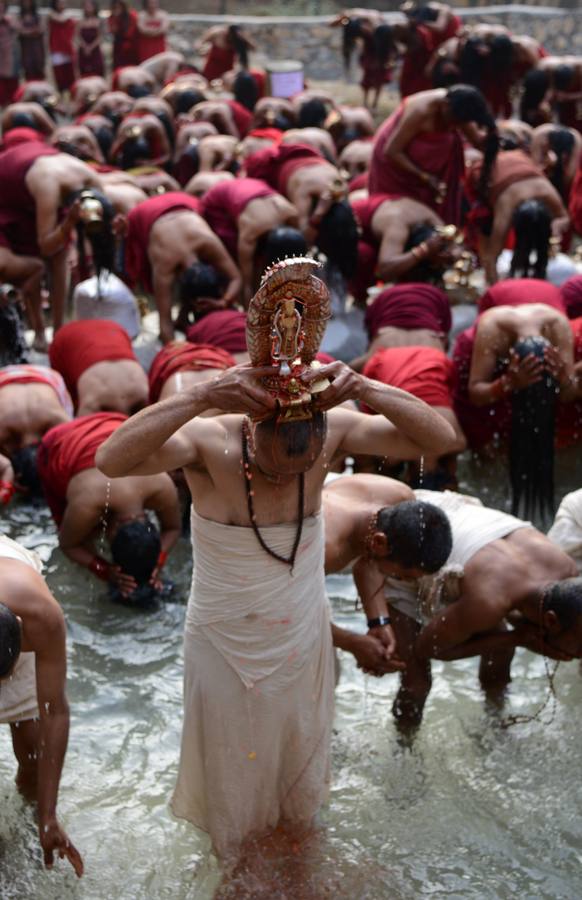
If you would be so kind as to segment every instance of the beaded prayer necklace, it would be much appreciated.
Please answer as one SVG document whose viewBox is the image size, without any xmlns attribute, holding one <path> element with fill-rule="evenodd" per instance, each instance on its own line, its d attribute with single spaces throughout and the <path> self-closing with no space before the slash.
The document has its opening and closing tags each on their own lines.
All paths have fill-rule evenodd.
<svg viewBox="0 0 582 900">
<path fill-rule="evenodd" d="M 252 528 L 262 549 L 273 558 L 289 566 L 293 570 L 301 538 L 303 528 L 305 475 L 301 473 L 298 477 L 298 526 L 291 554 L 288 558 L 281 555 L 271 549 L 264 540 L 256 523 L 256 515 L 254 509 L 253 492 L 251 488 L 252 474 L 250 470 L 250 462 L 248 445 L 249 441 L 248 426 L 247 420 L 245 418 L 242 425 L 242 447 L 243 471 L 249 516 Z"/>
</svg>

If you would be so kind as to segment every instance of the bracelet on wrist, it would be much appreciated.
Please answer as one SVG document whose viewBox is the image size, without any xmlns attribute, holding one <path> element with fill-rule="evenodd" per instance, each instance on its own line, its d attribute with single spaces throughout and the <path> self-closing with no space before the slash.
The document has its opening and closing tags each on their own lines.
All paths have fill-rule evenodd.
<svg viewBox="0 0 582 900">
<path fill-rule="evenodd" d="M 14 495 L 15 491 L 15 487 L 13 482 L 4 479 L 0 479 L 0 504 L 8 504 Z"/>
<path fill-rule="evenodd" d="M 102 581 L 109 581 L 110 566 L 108 562 L 102 557 L 95 555 L 91 560 L 88 566 L 89 571 Z"/>
<path fill-rule="evenodd" d="M 511 385 L 510 380 L 507 375 L 503 375 L 490 384 L 490 389 L 491 397 L 493 402 L 496 402 L 504 398 L 511 390 Z"/>
<path fill-rule="evenodd" d="M 168 558 L 168 552 L 161 550 L 158 557 L 156 566 L 158 570 L 162 568 L 165 564 Z"/>
<path fill-rule="evenodd" d="M 391 619 L 389 615 L 372 618 L 367 620 L 367 625 L 368 629 L 385 626 L 391 624 Z"/>
</svg>

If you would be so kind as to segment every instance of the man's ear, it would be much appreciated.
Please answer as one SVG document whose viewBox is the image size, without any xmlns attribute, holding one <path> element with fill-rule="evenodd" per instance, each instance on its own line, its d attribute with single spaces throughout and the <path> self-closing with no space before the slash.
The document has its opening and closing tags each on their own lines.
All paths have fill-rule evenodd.
<svg viewBox="0 0 582 900">
<path fill-rule="evenodd" d="M 555 635 L 561 632 L 562 628 L 556 614 L 553 610 L 549 610 L 543 613 L 543 625 L 546 631 L 551 635 Z"/>
<path fill-rule="evenodd" d="M 377 531 L 372 535 L 371 548 L 374 556 L 381 558 L 386 558 L 389 554 L 390 549 L 386 535 L 383 532 Z"/>
</svg>

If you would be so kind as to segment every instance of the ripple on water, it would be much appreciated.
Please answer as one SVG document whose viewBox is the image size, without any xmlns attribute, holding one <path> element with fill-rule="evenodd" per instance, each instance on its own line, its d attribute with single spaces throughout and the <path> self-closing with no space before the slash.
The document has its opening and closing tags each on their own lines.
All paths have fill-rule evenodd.
<svg viewBox="0 0 582 900">
<path fill-rule="evenodd" d="M 488 900 L 577 898 L 582 896 L 581 747 L 578 720 L 582 697 L 582 681 L 576 664 L 562 665 L 556 680 L 560 704 L 551 725 L 534 722 L 502 731 L 498 716 L 484 709 L 474 660 L 434 665 L 434 689 L 427 705 L 425 722 L 411 751 L 399 746 L 391 715 L 397 678 L 371 679 L 362 675 L 349 655 L 341 653 L 342 676 L 337 689 L 330 804 L 321 815 L 322 833 L 301 851 L 307 887 L 317 899 L 408 900 L 425 897 Z M 69 693 L 72 711 L 70 743 L 61 788 L 61 818 L 86 859 L 86 875 L 80 883 L 62 862 L 50 873 L 43 871 L 34 822 L 13 789 L 14 764 L 8 728 L 0 728 L 0 897 L 4 900 L 53 900 L 119 898 L 130 900 L 205 900 L 212 896 L 219 878 L 204 837 L 171 816 L 167 806 L 176 776 L 182 709 L 182 627 L 190 577 L 190 546 L 184 539 L 167 567 L 177 586 L 177 601 L 148 616 L 110 605 L 98 583 L 58 553 L 54 529 L 47 512 L 14 505 L 7 516 L 8 533 L 37 551 L 47 565 L 48 581 L 65 609 L 69 633 Z M 542 660 L 520 651 L 516 658 L 508 705 L 512 712 L 534 712 L 545 697 L 547 686 Z M 337 623 L 363 631 L 363 614 L 354 611 L 355 587 L 347 576 L 327 579 Z M 499 484 L 466 466 L 462 467 L 463 488 L 502 506 L 506 496 Z M 282 874 L 277 895 L 288 898 Z"/>
</svg>

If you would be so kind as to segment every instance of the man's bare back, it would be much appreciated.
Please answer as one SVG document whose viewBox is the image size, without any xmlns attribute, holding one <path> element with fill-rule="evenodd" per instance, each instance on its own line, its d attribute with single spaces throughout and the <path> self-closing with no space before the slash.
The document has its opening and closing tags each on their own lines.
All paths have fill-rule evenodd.
<svg viewBox="0 0 582 900">
<path fill-rule="evenodd" d="M 46 384 L 26 383 L 6 385 L 0 389 L 0 449 L 9 453 L 28 445 L 38 443 L 46 431 L 70 418 L 57 397 L 53 388 Z"/>
</svg>

